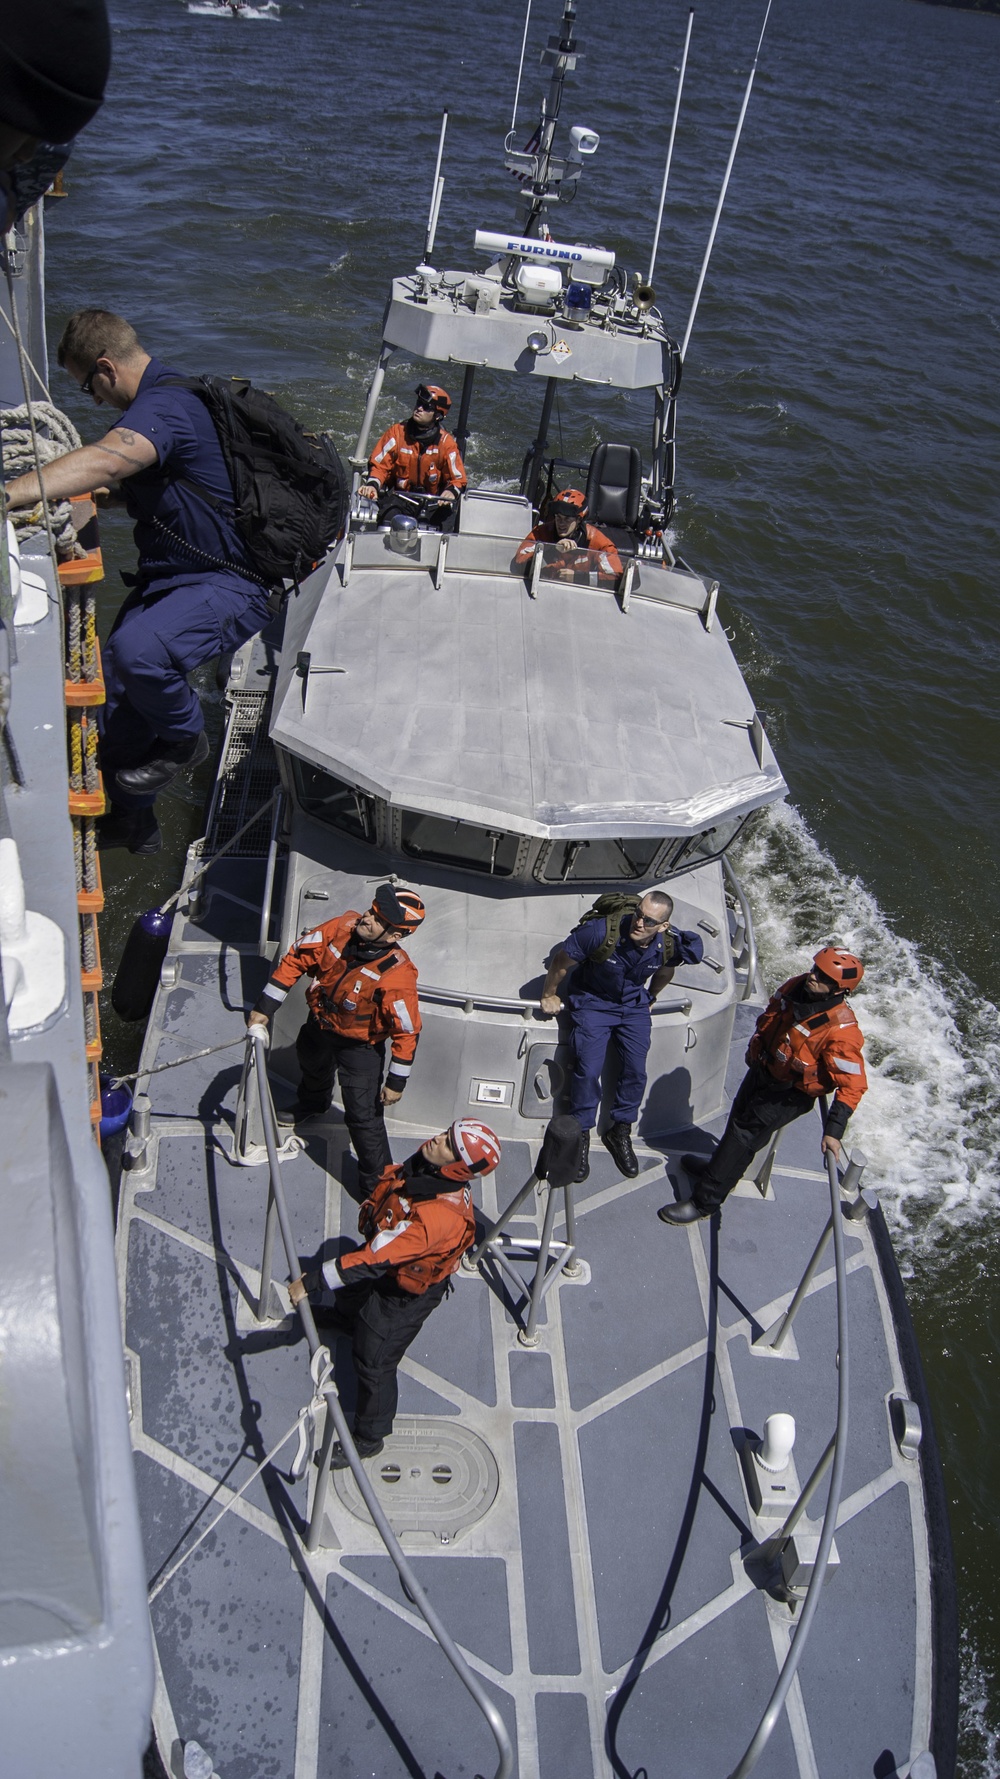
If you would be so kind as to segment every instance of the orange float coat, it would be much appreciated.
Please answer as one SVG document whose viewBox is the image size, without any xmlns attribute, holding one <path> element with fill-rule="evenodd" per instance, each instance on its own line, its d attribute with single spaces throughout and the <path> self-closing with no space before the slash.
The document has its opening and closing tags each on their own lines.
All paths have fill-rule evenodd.
<svg viewBox="0 0 1000 1779">
<path fill-rule="evenodd" d="M 410 1073 L 421 1027 L 415 965 L 402 949 L 394 946 L 384 955 L 373 960 L 346 959 L 343 955 L 360 916 L 356 911 L 347 911 L 343 915 L 303 934 L 275 969 L 257 1005 L 264 1011 L 273 1012 L 303 973 L 313 978 L 306 993 L 310 1010 L 320 1025 L 344 1037 L 375 1045 L 387 1039 L 391 1040 L 391 1077 L 401 1087 Z"/>
<path fill-rule="evenodd" d="M 382 489 L 395 488 L 401 492 L 414 491 L 434 495 L 452 487 L 457 492 L 465 488 L 467 479 L 456 439 L 442 428 L 435 443 L 408 440 L 405 421 L 392 425 L 380 438 L 369 463 L 368 478 Z"/>
<path fill-rule="evenodd" d="M 616 548 L 612 541 L 595 526 L 582 522 L 571 535 L 570 541 L 577 545 L 577 552 L 564 552 L 559 565 L 564 565 L 576 572 L 586 572 L 592 564 L 587 552 L 594 552 L 599 554 L 598 572 L 617 578 L 622 574 L 622 564 Z M 515 557 L 515 564 L 522 567 L 531 559 L 536 543 L 555 544 L 559 538 L 554 520 L 544 520 L 534 527 L 519 547 Z"/>
<path fill-rule="evenodd" d="M 405 1166 L 387 1166 L 370 1198 L 360 1207 L 359 1228 L 366 1245 L 338 1257 L 337 1271 L 345 1284 L 379 1276 L 390 1267 L 399 1286 L 414 1295 L 422 1295 L 427 1289 L 455 1272 L 476 1234 L 471 1184 L 461 1184 L 430 1197 L 411 1197 L 407 1191 L 408 1180 Z"/>
<path fill-rule="evenodd" d="M 862 1050 L 864 1038 L 852 1009 L 844 1002 L 802 1019 L 801 989 L 806 977 L 796 976 L 777 989 L 760 1018 L 746 1053 L 747 1064 L 764 1066 L 775 1081 L 788 1084 L 813 1097 L 833 1093 L 849 1113 L 855 1110 L 868 1087 Z"/>
</svg>

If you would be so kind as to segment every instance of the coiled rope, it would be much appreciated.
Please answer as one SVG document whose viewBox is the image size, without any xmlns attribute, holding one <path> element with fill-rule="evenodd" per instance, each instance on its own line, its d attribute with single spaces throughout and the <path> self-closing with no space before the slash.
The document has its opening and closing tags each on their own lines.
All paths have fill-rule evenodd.
<svg viewBox="0 0 1000 1779">
<path fill-rule="evenodd" d="M 35 441 L 40 462 L 47 463 L 81 447 L 81 438 L 68 416 L 50 402 L 32 402 L 32 412 L 35 423 L 35 437 L 33 441 L 29 412 L 26 404 L 0 411 L 4 476 L 11 480 L 36 468 Z M 71 504 L 68 500 L 48 504 L 57 557 L 63 561 L 84 555 L 73 524 Z M 21 541 L 46 530 L 43 508 L 40 501 L 34 508 L 16 510 L 9 515 Z"/>
</svg>

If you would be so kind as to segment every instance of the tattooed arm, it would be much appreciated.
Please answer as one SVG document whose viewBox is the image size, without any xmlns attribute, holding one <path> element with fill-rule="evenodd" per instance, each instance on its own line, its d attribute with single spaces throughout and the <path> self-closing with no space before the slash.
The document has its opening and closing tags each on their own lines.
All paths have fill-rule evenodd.
<svg viewBox="0 0 1000 1779">
<path fill-rule="evenodd" d="M 124 427 L 116 427 L 98 443 L 75 450 L 44 466 L 42 476 L 47 500 L 56 501 L 117 482 L 159 461 L 155 445 L 142 435 Z M 38 474 L 32 471 L 7 484 L 8 504 L 13 508 L 37 505 L 41 497 Z"/>
</svg>

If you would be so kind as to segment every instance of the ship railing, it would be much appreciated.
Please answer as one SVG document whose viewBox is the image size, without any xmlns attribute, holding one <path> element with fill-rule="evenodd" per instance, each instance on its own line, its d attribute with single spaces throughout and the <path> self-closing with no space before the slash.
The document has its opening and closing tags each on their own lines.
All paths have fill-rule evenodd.
<svg viewBox="0 0 1000 1779">
<path fill-rule="evenodd" d="M 723 854 L 722 863 L 726 881 L 739 907 L 742 924 L 742 945 L 734 960 L 738 972 L 746 970 L 746 978 L 741 999 L 745 1001 L 752 998 L 756 986 L 758 966 L 757 942 L 751 909 L 745 890 L 727 855 Z"/>
<path fill-rule="evenodd" d="M 421 981 L 418 987 L 418 999 L 429 1004 L 453 1006 L 470 1015 L 478 1009 L 517 1015 L 531 1023 L 540 1013 L 541 999 L 525 997 L 500 997 L 440 988 L 428 985 Z M 654 1017 L 669 1014 L 688 1015 L 692 1009 L 692 1001 L 687 995 L 669 1000 L 659 999 L 649 1009 Z M 552 1023 L 547 1015 L 546 1024 Z"/>
<path fill-rule="evenodd" d="M 837 1334 L 834 1360 L 837 1372 L 837 1404 L 834 1431 L 782 1526 L 751 1551 L 745 1560 L 748 1572 L 764 1588 L 781 1583 L 783 1555 L 828 1470 L 832 1468 L 824 1516 L 807 1588 L 790 1645 L 768 1703 L 747 1748 L 727 1779 L 746 1779 L 756 1766 L 781 1715 L 803 1656 L 827 1575 L 841 1501 L 848 1440 L 849 1404 L 849 1328 L 844 1220 L 862 1220 L 877 1203 L 876 1194 L 859 1189 L 856 1197 L 844 1199 L 860 1182 L 866 1159 L 856 1151 L 842 1176 L 832 1153 L 827 1151 L 825 1159 L 831 1206 L 824 1229 L 785 1314 L 754 1343 L 779 1350 L 790 1330 L 832 1234 L 834 1250 Z M 821 1100 L 824 1126 L 828 1107 L 825 1095 Z"/>
<path fill-rule="evenodd" d="M 329 1489 L 330 1463 L 334 1438 L 338 1439 L 349 1463 L 356 1484 L 386 1550 L 399 1575 L 405 1591 L 485 1719 L 496 1744 L 498 1762 L 493 1779 L 509 1779 L 513 1769 L 513 1750 L 503 1718 L 434 1609 L 391 1527 L 357 1451 L 334 1384 L 328 1350 L 322 1346 L 308 1296 L 302 1295 L 296 1305 L 316 1375 L 324 1380 L 321 1386 L 327 1413 L 320 1447 L 318 1472 L 305 1547 L 310 1555 L 318 1548 Z M 302 1269 L 281 1175 L 277 1122 L 266 1066 L 267 1031 L 259 1025 L 247 1029 L 247 1063 L 253 1075 L 266 1148 L 269 1179 L 267 1227 L 272 1228 L 276 1219 L 290 1277 L 297 1280 Z M 260 1311 L 267 1311 L 270 1280 L 261 1291 Z"/>
</svg>

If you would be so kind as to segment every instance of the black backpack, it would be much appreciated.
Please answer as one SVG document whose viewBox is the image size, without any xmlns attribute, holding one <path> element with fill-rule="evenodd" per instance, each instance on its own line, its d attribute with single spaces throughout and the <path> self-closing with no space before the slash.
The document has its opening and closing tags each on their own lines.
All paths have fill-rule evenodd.
<svg viewBox="0 0 1000 1779">
<path fill-rule="evenodd" d="M 603 939 L 586 960 L 591 963 L 603 963 L 609 960 L 619 940 L 621 921 L 626 912 L 633 913 L 638 909 L 641 899 L 639 895 L 616 891 L 600 895 L 591 909 L 581 916 L 579 926 L 598 919 L 605 920 L 605 933 Z"/>
<path fill-rule="evenodd" d="M 171 380 L 203 400 L 214 423 L 234 493 L 235 526 L 246 547 L 255 576 L 269 586 L 307 575 L 343 530 L 349 503 L 349 483 L 341 458 L 327 434 L 311 434 L 271 396 L 254 388 L 246 378 L 206 376 Z M 219 510 L 229 505 L 186 477 L 182 482 Z"/>
</svg>

